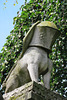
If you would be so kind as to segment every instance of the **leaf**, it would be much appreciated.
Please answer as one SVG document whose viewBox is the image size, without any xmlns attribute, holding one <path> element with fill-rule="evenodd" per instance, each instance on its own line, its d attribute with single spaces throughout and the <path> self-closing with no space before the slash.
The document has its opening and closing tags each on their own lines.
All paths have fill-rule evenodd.
<svg viewBox="0 0 67 100">
<path fill-rule="evenodd" d="M 8 2 L 7 0 L 5 1 Z"/>
<path fill-rule="evenodd" d="M 13 5 L 15 6 L 17 4 L 14 3 Z"/>
<path fill-rule="evenodd" d="M 6 5 L 6 3 L 2 3 L 5 5 Z"/>
<path fill-rule="evenodd" d="M 18 3 L 18 1 L 16 0 L 17 5 Z"/>
</svg>

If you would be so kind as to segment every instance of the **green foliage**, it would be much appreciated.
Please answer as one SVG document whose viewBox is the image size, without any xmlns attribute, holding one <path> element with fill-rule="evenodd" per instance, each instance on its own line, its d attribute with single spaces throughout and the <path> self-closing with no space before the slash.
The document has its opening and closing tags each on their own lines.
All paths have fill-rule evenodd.
<svg viewBox="0 0 67 100">
<path fill-rule="evenodd" d="M 52 73 L 51 82 L 51 90 L 55 90 L 59 92 L 61 95 L 65 96 L 67 95 L 66 90 L 67 89 L 66 86 L 66 77 L 67 79 L 66 71 L 67 61 L 66 63 L 67 59 L 66 55 L 67 48 L 66 43 L 67 45 L 66 41 L 67 37 L 66 28 L 67 28 L 66 21 L 66 10 L 67 10 L 66 5 L 66 3 L 67 5 L 66 0 L 50 0 L 52 1 L 46 0 L 30 0 L 30 2 L 24 5 L 22 5 L 19 12 L 17 12 L 17 16 L 12 20 L 14 20 L 13 24 L 15 25 L 13 30 L 12 30 L 10 35 L 7 38 L 7 40 L 2 49 L 2 53 L 0 53 L 0 81 L 1 85 L 2 83 L 9 71 L 13 65 L 15 63 L 16 63 L 18 57 L 21 52 L 22 52 L 23 48 L 23 43 L 22 41 L 24 36 L 29 29 L 32 24 L 39 20 L 42 21 L 46 20 L 51 21 L 53 21 L 57 26 L 61 32 L 60 36 L 59 37 L 56 41 L 54 45 L 53 46 L 52 50 L 52 54 L 50 54 L 50 58 L 53 60 L 54 66 Z M 26 1 L 28 0 L 24 0 Z"/>
</svg>

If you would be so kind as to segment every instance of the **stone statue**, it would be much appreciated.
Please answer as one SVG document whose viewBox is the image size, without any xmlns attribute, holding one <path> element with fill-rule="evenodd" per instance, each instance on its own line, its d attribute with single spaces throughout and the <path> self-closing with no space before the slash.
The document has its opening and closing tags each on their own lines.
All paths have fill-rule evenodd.
<svg viewBox="0 0 67 100">
<path fill-rule="evenodd" d="M 52 46 L 57 38 L 60 34 L 60 33 L 55 24 L 51 22 L 47 21 L 44 21 L 40 23 L 39 21 L 34 24 L 33 25 L 30 29 L 26 35 L 23 40 L 23 51 L 18 61 L 17 62 L 14 66 L 9 73 L 7 77 L 3 83 L 3 87 L 7 87 L 6 88 L 5 92 L 9 92 L 25 84 L 26 83 L 30 82 L 31 80 L 37 82 L 39 82 L 39 76 L 42 75 L 43 77 L 43 79 L 45 87 L 49 89 L 50 87 L 50 76 L 52 68 L 52 62 L 49 57 L 49 54 L 51 51 Z"/>
</svg>

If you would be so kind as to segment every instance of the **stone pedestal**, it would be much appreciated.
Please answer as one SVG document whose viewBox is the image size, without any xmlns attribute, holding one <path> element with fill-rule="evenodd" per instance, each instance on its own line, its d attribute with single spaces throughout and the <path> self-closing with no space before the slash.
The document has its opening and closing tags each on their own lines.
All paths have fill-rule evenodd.
<svg viewBox="0 0 67 100">
<path fill-rule="evenodd" d="M 58 94 L 55 93 L 48 89 L 47 89 L 43 86 L 35 82 L 31 82 L 26 84 L 25 85 L 18 88 L 10 92 L 3 95 L 4 100 L 67 100 L 67 99 L 63 97 Z"/>
</svg>

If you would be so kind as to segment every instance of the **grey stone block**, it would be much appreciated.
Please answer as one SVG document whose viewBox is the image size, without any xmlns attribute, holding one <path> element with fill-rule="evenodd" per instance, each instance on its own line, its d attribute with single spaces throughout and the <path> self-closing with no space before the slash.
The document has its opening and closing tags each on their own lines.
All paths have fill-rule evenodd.
<svg viewBox="0 0 67 100">
<path fill-rule="evenodd" d="M 60 95 L 55 93 L 49 89 L 46 88 L 40 84 L 39 84 L 35 82 L 31 82 L 26 84 L 25 85 L 20 87 L 16 89 L 11 92 L 7 93 L 3 95 L 4 100 L 67 100 L 65 97 L 61 96 Z"/>
</svg>

